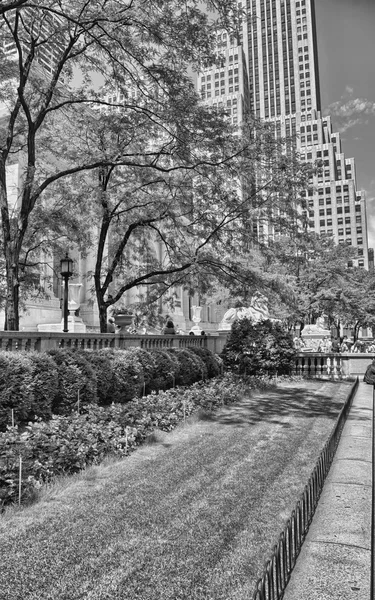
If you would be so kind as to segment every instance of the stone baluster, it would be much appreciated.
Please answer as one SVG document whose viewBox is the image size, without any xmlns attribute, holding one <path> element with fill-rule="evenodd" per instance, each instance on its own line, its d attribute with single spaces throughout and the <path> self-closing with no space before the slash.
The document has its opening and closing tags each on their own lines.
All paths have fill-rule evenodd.
<svg viewBox="0 0 375 600">
<path fill-rule="evenodd" d="M 332 371 L 331 366 L 331 360 L 330 356 L 327 356 L 326 365 L 326 372 L 328 377 L 330 378 L 331 376 Z"/>
</svg>

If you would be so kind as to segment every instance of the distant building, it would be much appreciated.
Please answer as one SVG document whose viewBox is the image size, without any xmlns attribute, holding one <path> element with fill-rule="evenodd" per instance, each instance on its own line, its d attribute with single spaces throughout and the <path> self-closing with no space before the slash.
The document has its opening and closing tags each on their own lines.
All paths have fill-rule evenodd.
<svg viewBox="0 0 375 600">
<path fill-rule="evenodd" d="M 199 76 L 197 82 L 198 90 L 206 103 L 225 107 L 229 110 L 232 123 L 240 123 L 246 110 L 267 122 L 275 123 L 275 134 L 279 137 L 296 136 L 296 149 L 301 153 L 301 159 L 310 162 L 321 161 L 321 170 L 311 181 L 315 191 L 305 192 L 307 204 L 304 214 L 308 230 L 321 234 L 332 235 L 337 244 L 349 244 L 358 248 L 358 257 L 354 264 L 368 269 L 368 252 L 366 202 L 365 193 L 357 189 L 354 158 L 347 158 L 343 150 L 339 133 L 335 133 L 329 116 L 323 117 L 321 113 L 320 89 L 314 0 L 248 0 L 238 4 L 244 13 L 237 39 L 231 38 L 224 32 L 217 32 L 217 50 L 222 56 L 221 64 L 205 69 Z"/>
<path fill-rule="evenodd" d="M 375 272 L 374 255 L 374 250 L 373 248 L 369 248 L 368 251 L 368 268 L 371 273 L 373 273 Z"/>
</svg>

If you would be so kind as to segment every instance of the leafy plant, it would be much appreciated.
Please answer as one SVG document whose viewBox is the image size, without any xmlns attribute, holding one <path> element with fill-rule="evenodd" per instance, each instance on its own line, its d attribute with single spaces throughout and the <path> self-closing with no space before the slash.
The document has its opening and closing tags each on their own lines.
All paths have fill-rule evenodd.
<svg viewBox="0 0 375 600">
<path fill-rule="evenodd" d="M 56 365 L 58 374 L 58 394 L 53 398 L 52 409 L 54 414 L 68 414 L 74 409 L 81 408 L 92 403 L 97 403 L 97 378 L 96 373 L 83 353 L 75 350 L 59 349 L 61 350 L 51 350 L 47 353 L 52 357 Z"/>
<path fill-rule="evenodd" d="M 232 329 L 222 353 L 222 356 L 225 366 L 240 375 L 286 374 L 291 371 L 295 354 L 292 335 L 279 323 L 266 320 L 254 324 L 248 317 L 234 322 Z"/>
<path fill-rule="evenodd" d="M 117 350 L 111 355 L 113 375 L 112 382 L 109 392 L 109 396 L 112 402 L 117 402 L 122 403 L 127 402 L 140 395 L 143 389 L 144 379 L 142 365 L 138 358 L 134 353 L 123 350 Z"/>
<path fill-rule="evenodd" d="M 68 415 L 55 415 L 46 423 L 40 419 L 27 425 L 22 434 L 17 427 L 8 426 L 5 432 L 0 433 L 0 506 L 16 500 L 19 487 L 19 455 L 23 462 L 21 487 L 23 500 L 30 499 L 38 488 L 45 483 L 51 481 L 59 474 L 76 473 L 89 464 L 97 464 L 108 454 L 125 456 L 135 449 L 156 428 L 166 431 L 173 429 L 178 423 L 198 409 L 210 412 L 220 406 L 238 401 L 251 389 L 269 386 L 271 381 L 267 378 L 250 378 L 246 381 L 230 374 L 206 383 L 196 383 L 187 388 L 176 388 L 157 394 L 153 393 L 142 398 L 136 398 L 124 404 L 120 403 L 104 407 L 93 404 L 86 406 L 85 411 L 81 414 L 74 411 Z"/>
<path fill-rule="evenodd" d="M 34 398 L 33 375 L 34 368 L 31 360 L 26 353 L 15 353 L 2 351 L 0 354 L 0 429 L 4 431 L 7 425 L 11 425 L 12 408 L 14 412 L 15 423 L 26 421 L 32 413 L 34 405 Z"/>
</svg>

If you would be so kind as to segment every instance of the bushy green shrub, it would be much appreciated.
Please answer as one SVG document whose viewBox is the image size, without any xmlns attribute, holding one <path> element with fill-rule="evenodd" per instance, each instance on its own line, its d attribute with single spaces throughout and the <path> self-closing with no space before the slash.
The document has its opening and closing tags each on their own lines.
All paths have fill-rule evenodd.
<svg viewBox="0 0 375 600">
<path fill-rule="evenodd" d="M 220 373 L 220 365 L 214 353 L 210 351 L 210 350 L 206 348 L 196 347 L 189 347 L 188 350 L 196 355 L 202 359 L 205 364 L 207 372 L 207 377 L 210 378 L 217 377 Z"/>
<path fill-rule="evenodd" d="M 155 375 L 150 385 L 151 389 L 157 391 L 174 387 L 176 380 L 179 376 L 180 366 L 177 358 L 167 351 L 157 349 L 150 352 L 156 364 L 156 370 Z"/>
<path fill-rule="evenodd" d="M 107 350 L 86 350 L 81 352 L 90 364 L 96 374 L 97 384 L 97 397 L 99 405 L 106 405 L 111 402 L 110 395 L 110 390 L 113 378 L 113 363 L 112 361 L 113 351 L 110 355 Z"/>
<path fill-rule="evenodd" d="M 179 373 L 176 380 L 176 384 L 186 386 L 191 384 L 204 378 L 205 364 L 198 357 L 198 356 L 191 353 L 186 349 L 172 349 L 168 351 L 176 357 L 180 365 Z"/>
<path fill-rule="evenodd" d="M 75 350 L 60 349 L 58 350 L 51 350 L 47 352 L 52 358 L 57 366 L 58 378 L 58 392 L 53 401 L 52 410 L 54 414 L 68 414 L 73 410 L 78 410 L 78 397 L 80 409 L 92 403 L 97 403 L 97 378 L 96 373 L 83 353 Z"/>
<path fill-rule="evenodd" d="M 22 478 L 22 499 L 32 497 L 33 491 L 59 474 L 74 473 L 93 463 L 99 463 L 107 453 L 124 456 L 137 447 L 154 428 L 168 431 L 174 428 L 178 422 L 200 408 L 208 412 L 220 406 L 238 401 L 251 389 L 268 387 L 271 381 L 266 378 L 249 378 L 245 381 L 230 374 L 206 383 L 196 383 L 186 388 L 176 388 L 132 400 L 125 404 L 114 404 L 104 407 L 93 405 L 87 406 L 83 414 L 73 412 L 66 416 L 54 416 L 50 421 L 30 423 L 21 435 L 17 427 L 9 427 L 5 433 L 0 433 L 0 506 L 16 500 L 18 492 L 19 454 L 23 459 Z"/>
<path fill-rule="evenodd" d="M 142 394 L 144 379 L 142 365 L 135 354 L 126 350 L 116 350 L 111 357 L 113 373 L 112 384 L 109 393 L 111 402 L 125 403 Z"/>
<path fill-rule="evenodd" d="M 27 357 L 31 360 L 32 366 L 32 386 L 33 398 L 32 414 L 28 417 L 33 420 L 37 417 L 47 420 L 52 417 L 52 407 L 54 399 L 58 392 L 58 373 L 56 365 L 52 357 L 46 353 L 28 352 Z"/>
<path fill-rule="evenodd" d="M 265 320 L 255 324 L 249 319 L 245 318 L 234 322 L 221 356 L 222 356 L 225 366 L 235 373 L 242 375 L 285 374 L 291 371 L 295 354 L 292 335 L 284 329 L 280 323 Z"/>
<path fill-rule="evenodd" d="M 33 365 L 28 355 L 24 352 L 10 352 L 2 351 L 0 354 L 0 428 L 3 432 L 11 422 L 12 408 L 14 411 L 14 417 L 15 423 L 23 422 L 28 420 L 32 414 L 34 403 L 33 376 Z"/>
<path fill-rule="evenodd" d="M 138 347 L 130 347 L 126 351 L 134 355 L 141 365 L 143 370 L 144 383 L 144 387 L 143 391 L 144 395 L 150 393 L 152 386 L 152 382 L 155 378 L 157 368 L 155 359 L 153 355 L 148 351 Z"/>
</svg>

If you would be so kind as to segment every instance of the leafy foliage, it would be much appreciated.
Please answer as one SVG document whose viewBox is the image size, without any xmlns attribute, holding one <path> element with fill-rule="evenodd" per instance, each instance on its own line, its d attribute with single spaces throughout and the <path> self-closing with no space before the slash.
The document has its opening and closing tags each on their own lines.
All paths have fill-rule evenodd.
<svg viewBox="0 0 375 600">
<path fill-rule="evenodd" d="M 56 364 L 58 376 L 58 391 L 52 402 L 52 410 L 54 414 L 66 414 L 83 407 L 89 404 L 97 402 L 97 375 L 83 353 L 72 350 L 60 349 L 62 350 L 51 350 L 47 352 L 52 358 Z"/>
<path fill-rule="evenodd" d="M 19 455 L 23 459 L 22 480 L 22 499 L 27 501 L 43 483 L 52 481 L 59 474 L 76 473 L 88 465 L 99 463 L 106 454 L 125 456 L 132 451 L 156 428 L 166 431 L 173 429 L 178 423 L 198 409 L 210 412 L 220 406 L 238 401 L 251 389 L 261 389 L 271 385 L 270 380 L 266 378 L 252 378 L 244 382 L 227 374 L 223 379 L 213 380 L 207 383 L 197 383 L 188 388 L 178 388 L 136 399 L 126 404 L 112 404 L 106 407 L 95 405 L 87 406 L 83 415 L 73 411 L 69 416 L 55 416 L 48 422 L 37 421 L 28 425 L 22 435 L 16 427 L 8 426 L 6 431 L 0 434 L 0 507 L 16 500 L 19 487 Z"/>
<path fill-rule="evenodd" d="M 124 403 L 136 397 L 141 395 L 143 387 L 144 379 L 142 364 L 134 353 L 121 350 L 117 350 L 111 355 L 112 371 L 113 372 L 112 383 L 109 392 L 109 396 L 112 402 L 119 403 Z"/>
<path fill-rule="evenodd" d="M 0 429 L 4 430 L 7 425 L 11 424 L 11 411 L 14 410 L 14 415 L 15 423 L 26 421 L 31 416 L 34 405 L 33 368 L 33 364 L 26 353 L 15 353 L 2 351 L 0 354 Z"/>
<path fill-rule="evenodd" d="M 166 351 L 162 350 L 152 350 L 151 354 L 156 364 L 156 372 L 151 384 L 152 389 L 156 391 L 163 390 L 174 386 L 175 382 L 180 370 L 180 366 L 176 358 Z"/>
<path fill-rule="evenodd" d="M 73 3 L 18 1 L 0 10 L 0 34 L 6 42 L 0 49 L 0 101 L 7 107 L 0 125 L 0 193 L 6 278 L 6 329 L 19 328 L 19 300 L 29 272 L 38 276 L 41 253 L 59 253 L 64 245 L 75 244 L 82 253 L 95 244 L 96 264 L 92 276 L 100 317 L 101 330 L 105 331 L 107 309 L 116 304 L 127 290 L 148 287 L 150 304 L 174 286 L 183 284 L 207 289 L 215 278 L 239 279 L 242 283 L 262 275 L 249 267 L 247 253 L 253 242 L 252 217 L 260 223 L 271 218 L 268 209 L 277 205 L 275 227 L 280 233 L 293 221 L 301 187 L 306 187 L 306 169 L 292 152 L 286 157 L 284 141 L 275 140 L 274 128 L 249 118 L 240 133 L 225 120 L 226 111 L 203 105 L 189 75 L 189 69 L 201 70 L 205 65 L 222 62 L 211 21 L 231 33 L 239 26 L 238 7 L 234 0 L 149 1 L 124 1 L 77 0 Z M 19 202 L 14 203 L 7 185 L 8 170 L 18 162 L 26 166 L 18 192 Z M 98 240 L 87 226 L 88 221 L 98 223 Z M 206 8 L 215 9 L 215 17 L 207 15 Z M 163 249 L 162 256 L 154 250 L 160 244 Z M 238 193 L 242 181 L 246 193 Z M 5 50 L 14 49 L 15 57 Z"/>
<path fill-rule="evenodd" d="M 37 417 L 47 421 L 52 415 L 52 400 L 57 396 L 59 383 L 58 376 L 58 372 L 54 359 L 45 353 L 31 352 L 27 352 L 27 358 L 32 362 L 32 383 L 31 387 L 33 396 L 34 403 L 32 409 L 33 414 L 29 415 L 29 419 L 34 419 Z"/>
<path fill-rule="evenodd" d="M 244 318 L 235 321 L 222 353 L 224 364 L 236 374 L 243 375 L 288 374 L 291 370 L 295 353 L 292 336 L 281 324 L 266 320 L 254 324 L 250 319 Z"/>
<path fill-rule="evenodd" d="M 218 357 L 214 355 L 211 351 L 206 348 L 195 347 L 189 347 L 189 352 L 193 353 L 199 356 L 205 362 L 207 371 L 207 376 L 210 378 L 218 376 L 221 370 L 221 365 L 219 362 Z"/>
<path fill-rule="evenodd" d="M 179 372 L 175 382 L 179 385 L 190 385 L 200 379 L 203 379 L 202 374 L 204 370 L 204 362 L 188 351 L 183 349 L 171 349 L 169 352 L 176 357 L 180 365 Z"/>
</svg>

